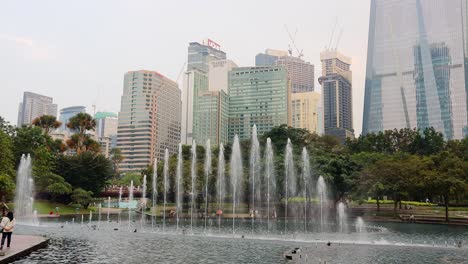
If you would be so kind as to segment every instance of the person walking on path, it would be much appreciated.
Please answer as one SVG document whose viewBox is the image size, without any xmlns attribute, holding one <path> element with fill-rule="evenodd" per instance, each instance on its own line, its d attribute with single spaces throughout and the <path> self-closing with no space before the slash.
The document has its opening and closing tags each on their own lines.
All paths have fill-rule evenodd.
<svg viewBox="0 0 468 264">
<path fill-rule="evenodd" d="M 11 242 L 11 238 L 16 222 L 12 212 L 8 212 L 7 216 L 2 218 L 0 224 L 0 229 L 2 229 L 2 237 L 1 241 L 0 250 L 3 250 L 3 245 L 4 247 L 5 240 L 7 240 L 7 248 L 10 248 Z"/>
</svg>

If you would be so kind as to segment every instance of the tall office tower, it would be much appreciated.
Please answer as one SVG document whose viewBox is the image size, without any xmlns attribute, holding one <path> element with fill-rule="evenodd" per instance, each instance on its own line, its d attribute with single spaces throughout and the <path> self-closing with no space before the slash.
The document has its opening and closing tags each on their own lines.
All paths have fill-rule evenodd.
<svg viewBox="0 0 468 264">
<path fill-rule="evenodd" d="M 176 153 L 178 149 L 178 144 L 180 141 L 180 119 L 181 95 L 177 83 L 154 71 L 140 70 L 138 71 L 131 71 L 125 74 L 123 93 L 121 100 L 121 108 L 118 119 L 117 140 L 117 147 L 121 149 L 122 153 L 125 158 L 120 165 L 121 172 L 139 171 L 153 162 L 154 158 L 163 159 L 166 147 L 171 154 Z"/>
<path fill-rule="evenodd" d="M 255 66 L 275 66 L 280 58 L 288 56 L 288 52 L 287 51 L 271 49 L 266 49 L 265 53 L 260 53 L 256 55 L 255 60 Z"/>
<path fill-rule="evenodd" d="M 18 125 L 19 127 L 27 124 L 31 124 L 34 119 L 43 115 L 48 115 L 57 116 L 57 105 L 53 103 L 53 98 L 34 93 L 30 92 L 24 92 L 23 97 L 23 101 L 19 103 L 18 120 Z"/>
<path fill-rule="evenodd" d="M 116 113 L 108 112 L 97 112 L 94 117 L 96 121 L 96 135 L 98 138 L 109 137 L 116 135 L 117 135 L 118 121 L 118 116 Z"/>
<path fill-rule="evenodd" d="M 187 71 L 184 76 L 184 88 L 182 91 L 182 102 L 181 135 L 181 144 L 191 144 L 193 139 L 194 111 L 194 98 L 198 91 L 208 91 L 208 77 L 206 73 L 197 69 L 192 69 L 194 70 Z"/>
<path fill-rule="evenodd" d="M 94 117 L 96 121 L 96 137 L 101 146 L 101 153 L 107 157 L 110 157 L 110 152 L 116 145 L 118 123 L 118 119 L 117 114 L 110 112 L 97 112 Z"/>
<path fill-rule="evenodd" d="M 208 138 L 210 139 L 211 145 L 218 145 L 221 143 L 225 144 L 228 140 L 228 114 L 229 98 L 227 94 L 224 90 L 216 91 L 211 91 L 206 90 L 202 91 L 197 91 L 197 92 L 194 98 L 194 111 L 193 134 L 193 139 L 200 144 L 204 144 Z"/>
<path fill-rule="evenodd" d="M 319 125 L 319 106 L 321 94 L 316 92 L 304 92 L 300 93 L 293 93 L 291 100 L 292 122 L 292 127 L 297 128 L 307 129 L 309 132 L 318 134 L 320 132 Z"/>
<path fill-rule="evenodd" d="M 232 61 L 227 59 L 225 60 L 217 60 L 209 62 L 209 80 L 208 91 L 219 91 L 223 90 L 226 93 L 228 93 L 228 80 L 229 72 L 234 68 L 239 67 Z"/>
<path fill-rule="evenodd" d="M 468 0 L 395 0 L 391 1 L 379 0 L 372 0 L 371 7 L 363 119 L 363 134 L 398 128 L 420 128 L 433 127 L 438 131 L 443 133 L 446 139 L 460 139 L 468 135 L 467 116 L 468 60 Z"/>
<path fill-rule="evenodd" d="M 338 137 L 343 143 L 346 138 L 354 138 L 352 107 L 352 73 L 350 69 L 351 59 L 334 50 L 326 50 L 320 54 L 322 65 L 322 75 L 319 79 L 321 86 L 322 84 L 324 120 L 324 131 L 326 135 L 332 135 Z"/>
<path fill-rule="evenodd" d="M 314 91 L 315 78 L 314 69 L 315 71 L 314 65 L 307 62 L 298 57 L 288 56 L 288 53 L 285 51 L 281 51 L 277 50 L 267 49 L 264 54 L 260 53 L 261 54 L 256 55 L 256 66 L 275 66 L 273 65 L 283 66 L 287 69 L 291 83 L 292 91 L 293 93 L 304 92 L 309 92 Z"/>
<path fill-rule="evenodd" d="M 67 127 L 67 123 L 68 123 L 70 118 L 78 114 L 79 113 L 86 113 L 86 107 L 84 106 L 73 106 L 71 107 L 63 108 L 60 110 L 60 114 L 59 121 L 62 123 L 59 129 L 61 131 L 70 133 L 70 129 Z"/>
<path fill-rule="evenodd" d="M 238 134 L 240 140 L 245 140 L 251 138 L 251 129 L 253 125 L 257 125 L 258 133 L 260 136 L 269 131 L 274 127 L 284 124 L 291 125 L 291 89 L 287 71 L 284 66 L 272 66 L 270 67 L 242 67 L 233 69 L 229 75 L 229 141 L 233 140 L 235 134 Z"/>
<path fill-rule="evenodd" d="M 209 39 L 202 41 L 202 44 L 195 42 L 191 42 L 188 48 L 188 52 L 187 71 L 190 71 L 196 69 L 200 70 L 208 74 L 209 68 L 209 62 L 217 60 L 222 60 L 226 59 L 226 53 L 220 49 L 220 45 Z"/>
</svg>

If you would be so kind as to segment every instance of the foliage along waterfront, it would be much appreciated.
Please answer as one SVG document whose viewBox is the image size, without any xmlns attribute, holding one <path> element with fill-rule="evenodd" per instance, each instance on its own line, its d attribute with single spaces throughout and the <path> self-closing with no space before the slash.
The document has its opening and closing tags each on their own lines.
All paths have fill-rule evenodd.
<svg viewBox="0 0 468 264">
<path fill-rule="evenodd" d="M 301 150 L 306 147 L 310 156 L 312 182 L 322 175 L 330 187 L 334 202 L 349 200 L 364 202 L 369 197 L 375 198 L 378 211 L 383 197 L 387 197 L 393 201 L 395 217 L 401 201 L 413 201 L 424 202 L 427 198 L 431 202 L 445 206 L 447 221 L 449 204 L 466 204 L 468 200 L 468 139 L 444 141 L 443 135 L 430 128 L 420 131 L 413 129 L 392 130 L 360 137 L 342 144 L 334 137 L 311 134 L 307 130 L 290 128 L 284 125 L 276 128 L 259 138 L 262 157 L 267 138 L 271 139 L 274 152 L 274 170 L 277 186 L 284 186 L 284 154 L 288 138 L 292 142 L 295 171 L 299 173 L 301 166 Z M 59 126 L 60 122 L 49 116 L 43 116 L 34 121 L 33 125 L 15 128 L 0 118 L 0 196 L 11 201 L 14 190 L 14 179 L 21 154 L 28 153 L 33 157 L 33 172 L 37 198 L 76 204 L 86 208 L 108 185 L 128 185 L 131 180 L 137 185 L 142 182 L 142 176 L 147 174 L 148 182 L 152 181 L 153 169 L 152 165 L 140 173 L 121 175 L 118 169 L 119 163 L 125 158 L 118 149 L 113 149 L 109 160 L 99 153 L 99 145 L 85 131 L 94 130 L 96 123 L 91 116 L 81 113 L 71 119 L 67 126 L 76 133 L 68 141 L 54 140 L 49 135 L 51 131 Z M 204 174 L 205 148 L 199 145 L 196 149 L 197 162 L 195 168 L 197 172 L 195 191 L 199 206 L 204 200 L 203 195 L 207 182 L 209 191 L 216 190 L 219 147 L 212 147 L 212 169 L 209 175 Z M 183 163 L 181 188 L 185 195 L 191 192 L 191 146 L 182 146 Z M 173 155 L 169 160 L 168 202 L 175 202 L 177 157 Z M 244 165 L 249 163 L 250 141 L 243 141 L 240 145 Z M 248 168 L 244 168 L 242 175 L 242 187 L 246 198 L 249 192 L 249 177 Z M 163 194 L 163 178 L 159 177 L 157 183 L 158 193 Z M 278 188 L 277 202 L 281 202 L 285 196 L 284 189 Z M 227 145 L 224 152 L 226 161 L 230 160 L 231 145 Z M 226 179 L 229 183 L 229 161 L 224 168 Z M 158 164 L 158 175 L 163 175 L 163 164 L 161 160 Z M 151 186 L 146 193 L 151 193 Z M 209 202 L 216 202 L 213 197 Z"/>
</svg>

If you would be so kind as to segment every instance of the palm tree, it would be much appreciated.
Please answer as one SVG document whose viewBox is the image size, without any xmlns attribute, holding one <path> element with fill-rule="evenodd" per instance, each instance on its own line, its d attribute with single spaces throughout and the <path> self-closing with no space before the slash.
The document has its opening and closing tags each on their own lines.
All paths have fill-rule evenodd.
<svg viewBox="0 0 468 264">
<path fill-rule="evenodd" d="M 115 175 L 116 176 L 120 175 L 119 174 L 119 169 L 118 171 L 119 165 L 122 161 L 123 161 L 124 157 L 122 154 L 122 153 L 121 149 L 117 148 L 113 148 L 110 152 L 111 161 L 112 161 L 114 169 Z"/>
<path fill-rule="evenodd" d="M 97 141 L 93 140 L 90 136 L 85 134 L 84 137 L 81 148 L 78 147 L 78 143 L 80 139 L 80 138 L 79 134 L 73 134 L 66 142 L 67 145 L 69 149 L 76 149 L 77 154 L 79 154 L 85 152 L 99 153 L 100 151 L 100 145 Z"/>
<path fill-rule="evenodd" d="M 55 116 L 49 115 L 44 115 L 39 117 L 38 117 L 33 120 L 32 124 L 35 126 L 41 127 L 44 131 L 45 136 L 46 135 L 49 135 L 50 131 L 54 129 L 56 129 L 61 126 L 62 123 L 58 121 L 57 120 Z"/>
<path fill-rule="evenodd" d="M 69 119 L 69 121 L 67 125 L 67 127 L 76 132 L 78 136 L 76 140 L 76 146 L 77 154 L 79 154 L 85 151 L 86 151 L 86 146 L 84 145 L 86 140 L 86 132 L 89 130 L 94 130 L 96 126 L 96 121 L 92 117 L 92 116 L 86 113 L 78 113 L 78 114 Z"/>
</svg>

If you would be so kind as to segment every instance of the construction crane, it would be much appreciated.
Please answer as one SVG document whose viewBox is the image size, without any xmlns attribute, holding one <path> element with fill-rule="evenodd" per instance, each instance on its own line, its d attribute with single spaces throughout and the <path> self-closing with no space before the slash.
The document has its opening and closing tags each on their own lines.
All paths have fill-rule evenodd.
<svg viewBox="0 0 468 264">
<path fill-rule="evenodd" d="M 298 58 L 302 58 L 304 56 L 303 54 L 303 50 L 299 50 L 295 42 L 296 35 L 297 33 L 297 29 L 296 31 L 294 35 L 294 37 L 291 33 L 288 28 L 286 24 L 284 25 L 286 32 L 287 32 L 289 37 L 291 41 L 291 43 L 298 54 Z M 289 47 L 288 51 L 290 55 L 291 57 L 292 55 L 292 49 L 290 44 Z"/>
</svg>

